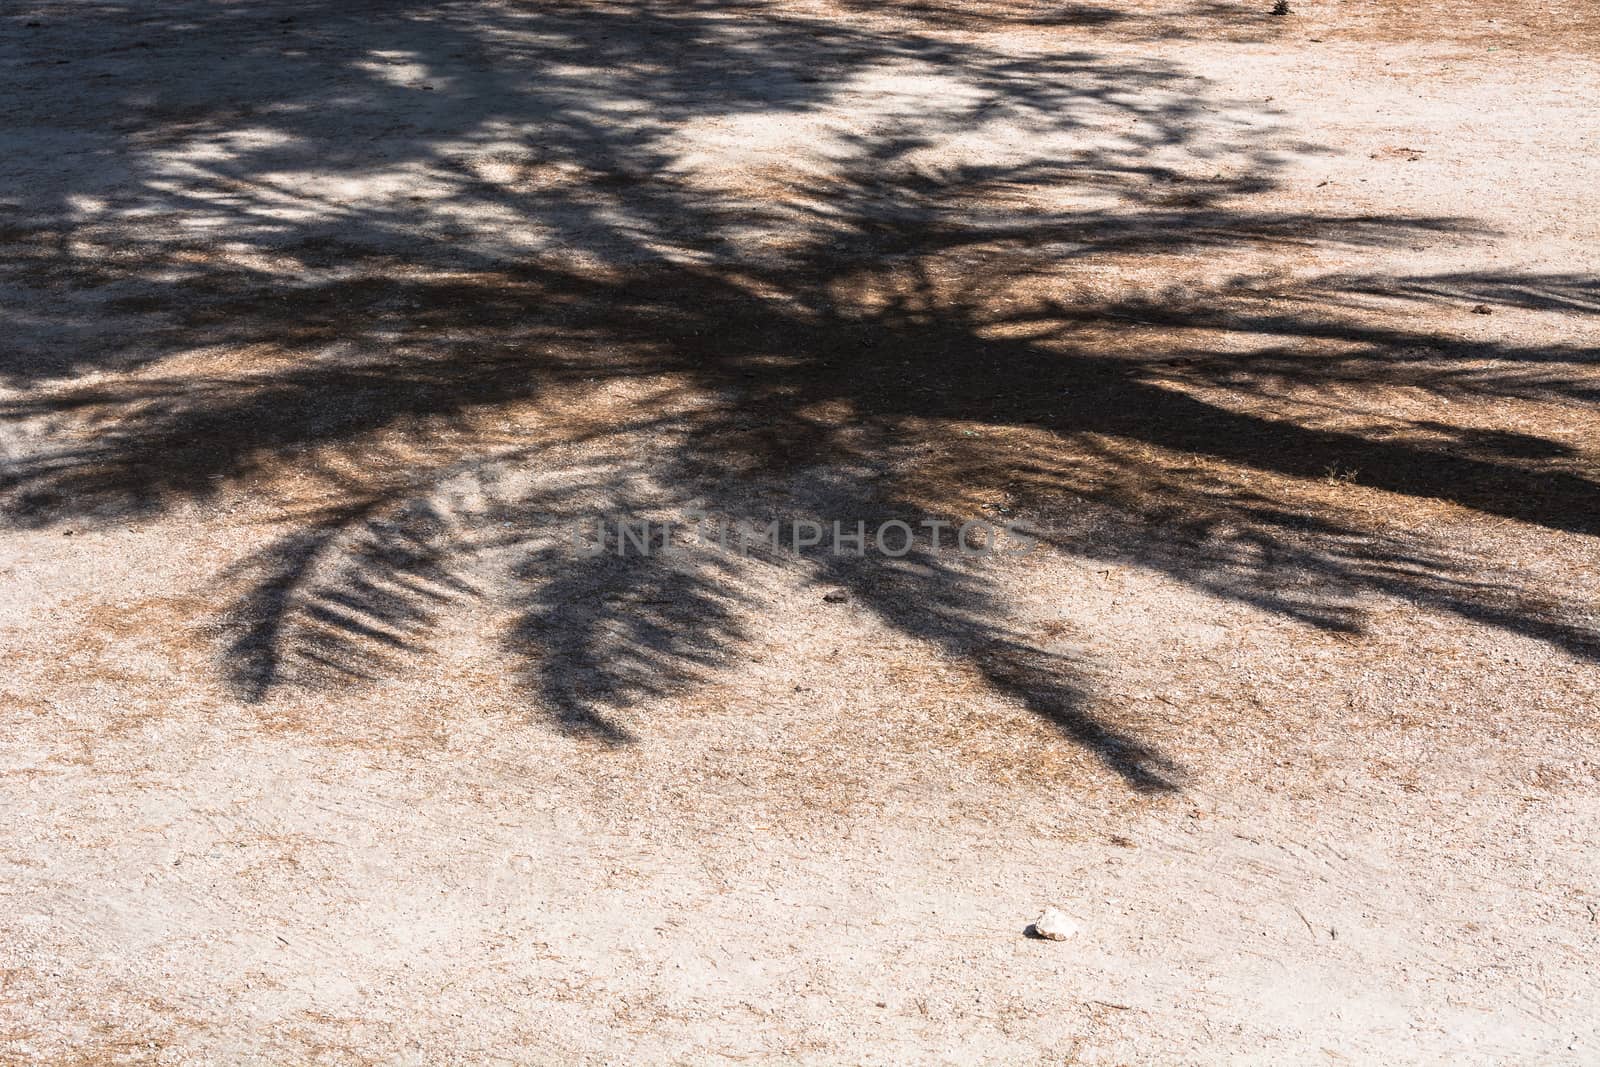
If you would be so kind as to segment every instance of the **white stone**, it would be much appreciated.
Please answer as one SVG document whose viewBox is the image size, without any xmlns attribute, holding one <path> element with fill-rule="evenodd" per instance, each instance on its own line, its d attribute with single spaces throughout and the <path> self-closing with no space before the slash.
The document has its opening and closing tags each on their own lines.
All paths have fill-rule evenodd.
<svg viewBox="0 0 1600 1067">
<path fill-rule="evenodd" d="M 1079 929 L 1078 924 L 1058 909 L 1049 906 L 1031 926 L 1032 933 L 1041 938 L 1057 941 L 1065 940 L 1075 935 Z"/>
</svg>

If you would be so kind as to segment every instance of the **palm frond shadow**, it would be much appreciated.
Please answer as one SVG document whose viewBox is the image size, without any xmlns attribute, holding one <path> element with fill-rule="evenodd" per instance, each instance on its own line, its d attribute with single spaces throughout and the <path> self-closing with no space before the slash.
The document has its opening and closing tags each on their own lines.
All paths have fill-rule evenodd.
<svg viewBox="0 0 1600 1067">
<path fill-rule="evenodd" d="M 1419 313 L 1470 303 L 1584 319 L 1600 312 L 1593 278 L 1486 272 L 1423 277 L 1278 271 L 1277 259 L 1473 237 L 1469 220 L 1262 211 L 1250 199 L 1273 188 L 1282 153 L 1313 151 L 1274 131 L 1279 115 L 1225 98 L 1175 65 L 1070 51 L 1026 52 L 848 18 L 803 18 L 760 5 L 618 3 L 519 8 L 299 3 L 288 21 L 252 9 L 174 5 L 153 18 L 202 25 L 140 74 L 167 87 L 115 127 L 125 186 L 97 212 L 84 209 L 94 172 L 68 170 L 50 192 L 0 174 L 0 198 L 34 221 L 2 228 L 5 291 L 51 295 L 49 311 L 20 318 L 0 374 L 11 388 L 0 415 L 19 428 L 0 476 L 7 520 L 20 527 L 147 517 L 243 490 L 282 494 L 283 536 L 223 577 L 232 600 L 223 671 L 241 697 L 259 702 L 279 688 L 357 685 L 428 655 L 448 618 L 475 605 L 513 618 L 503 637 L 533 703 L 563 729 L 611 745 L 636 737 L 636 711 L 736 664 L 769 567 L 844 589 L 883 625 L 970 661 L 996 691 L 1027 707 L 1138 790 L 1177 789 L 1185 769 L 1095 710 L 1091 674 L 1017 625 L 991 573 L 928 543 L 902 559 L 711 553 L 575 554 L 566 533 L 601 514 L 672 518 L 703 509 L 746 524 L 927 517 L 960 524 L 996 502 L 1036 523 L 1050 552 L 1128 561 L 1204 591 L 1327 630 L 1359 632 L 1371 597 L 1406 599 L 1597 658 L 1600 636 L 1582 605 L 1529 601 L 1518 584 L 1417 533 L 1369 521 L 1315 490 L 1331 475 L 1397 502 L 1441 502 L 1562 536 L 1600 535 L 1600 483 L 1581 448 L 1523 431 L 1373 415 L 1360 398 L 1399 388 L 1451 399 L 1571 407 L 1597 398 L 1594 344 L 1521 345 L 1428 326 Z M 821 144 L 756 177 L 697 169 L 682 130 L 700 121 L 802 122 Z M 428 191 L 411 201 L 339 196 L 284 176 L 314 165 L 378 177 L 406 167 Z M 1156 286 L 1138 280 L 1178 261 L 1226 256 L 1241 264 L 1235 278 Z M 198 61 L 226 38 L 254 74 L 219 95 Z M 145 17 L 113 3 L 77 31 L 112 48 L 116 23 Z M 79 109 L 118 115 L 122 96 L 88 82 Z M 130 224 L 147 216 L 203 222 L 214 238 Z M 841 118 L 870 98 L 894 119 L 864 129 Z M 905 79 L 944 85 L 911 109 L 894 95 Z M 343 133 L 315 121 L 316 103 L 337 98 Z M 977 133 L 993 135 L 982 150 L 929 151 Z"/>
</svg>

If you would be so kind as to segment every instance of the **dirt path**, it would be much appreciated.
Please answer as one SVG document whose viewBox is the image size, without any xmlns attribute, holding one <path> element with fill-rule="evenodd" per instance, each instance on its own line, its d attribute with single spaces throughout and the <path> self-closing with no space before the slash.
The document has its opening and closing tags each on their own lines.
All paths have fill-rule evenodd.
<svg viewBox="0 0 1600 1067">
<path fill-rule="evenodd" d="M 1577 5 L 1306 3 L 1285 19 L 1226 5 L 450 3 L 178 3 L 17 4 L 0 11 L 0 507 L 0 570 L 0 1061 L 24 1063 L 1580 1063 L 1600 1059 L 1596 835 L 1600 833 L 1600 422 L 1600 79 L 1595 15 Z M 816 548 L 584 555 L 568 535 L 599 516 L 681 522 L 698 511 L 741 525 L 1022 522 L 1039 547 L 976 558 L 947 540 L 854 558 Z M 1061 944 L 1022 935 L 1047 903 L 1083 927 Z"/>
</svg>

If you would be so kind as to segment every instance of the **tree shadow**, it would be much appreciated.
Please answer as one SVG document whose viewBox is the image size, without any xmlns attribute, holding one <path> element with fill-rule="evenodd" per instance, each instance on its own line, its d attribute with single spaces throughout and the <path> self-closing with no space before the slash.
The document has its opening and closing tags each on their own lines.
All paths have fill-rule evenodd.
<svg viewBox="0 0 1600 1067">
<path fill-rule="evenodd" d="M 1466 220 L 1293 214 L 1251 207 L 1294 145 L 1262 107 L 1229 100 L 1173 64 L 1024 47 L 1015 40 L 877 27 L 869 20 L 710 1 L 686 4 L 146 6 L 61 7 L 22 43 L 37 105 L 28 137 L 80 145 L 53 185 L 25 165 L 0 170 L 7 252 L 0 287 L 14 305 L 0 411 L 14 428 L 0 485 L 9 521 L 23 527 L 147 516 L 244 488 L 280 500 L 284 536 L 229 575 L 227 678 L 245 700 L 263 701 L 276 687 L 353 685 L 427 654 L 444 618 L 465 603 L 511 613 L 504 645 L 523 662 L 528 698 L 565 730 L 613 745 L 632 739 L 626 714 L 737 663 L 768 569 L 843 589 L 887 626 L 972 663 L 995 690 L 1039 715 L 1138 790 L 1177 789 L 1184 769 L 1097 712 L 1082 668 L 1020 627 L 986 566 L 925 540 L 895 559 L 791 551 L 582 553 L 566 534 L 599 515 L 668 522 L 704 510 L 733 525 L 934 519 L 957 526 L 994 506 L 1031 520 L 1051 552 L 1127 560 L 1203 590 L 1332 631 L 1359 631 L 1368 597 L 1399 597 L 1596 657 L 1600 641 L 1578 605 L 1528 601 L 1514 576 L 1488 573 L 1420 533 L 1366 520 L 1339 500 L 1353 491 L 1438 503 L 1566 534 L 1600 534 L 1600 485 L 1578 449 L 1521 430 L 1385 417 L 1337 399 L 1398 389 L 1524 404 L 1583 404 L 1594 400 L 1593 346 L 1519 346 L 1421 326 L 1415 311 L 1473 303 L 1586 317 L 1600 311 L 1592 278 L 1478 273 L 1409 278 L 1272 272 L 1184 287 L 1094 283 L 1108 269 L 1136 278 L 1202 256 L 1256 263 L 1328 249 L 1379 248 L 1471 232 Z M 718 162 L 716 131 L 743 123 L 741 150 Z"/>
</svg>

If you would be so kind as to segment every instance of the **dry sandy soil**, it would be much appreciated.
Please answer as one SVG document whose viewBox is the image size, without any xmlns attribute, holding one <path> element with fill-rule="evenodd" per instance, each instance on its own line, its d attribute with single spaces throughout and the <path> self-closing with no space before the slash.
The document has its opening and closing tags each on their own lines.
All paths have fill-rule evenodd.
<svg viewBox="0 0 1600 1067">
<path fill-rule="evenodd" d="M 1288 17 L 1229 3 L 557 2 L 13 0 L 0 7 L 0 805 L 0 1062 L 57 1064 L 926 1063 L 1600 1063 L 1600 732 L 1600 367 L 1600 13 L 1582 2 L 1296 0 Z M 598 515 L 679 520 L 699 509 L 733 522 L 1024 521 L 1038 547 L 977 558 L 926 536 L 901 558 L 784 549 L 583 555 L 567 533 Z M 1050 903 L 1082 925 L 1068 942 L 1029 939 L 1023 928 Z"/>
</svg>

